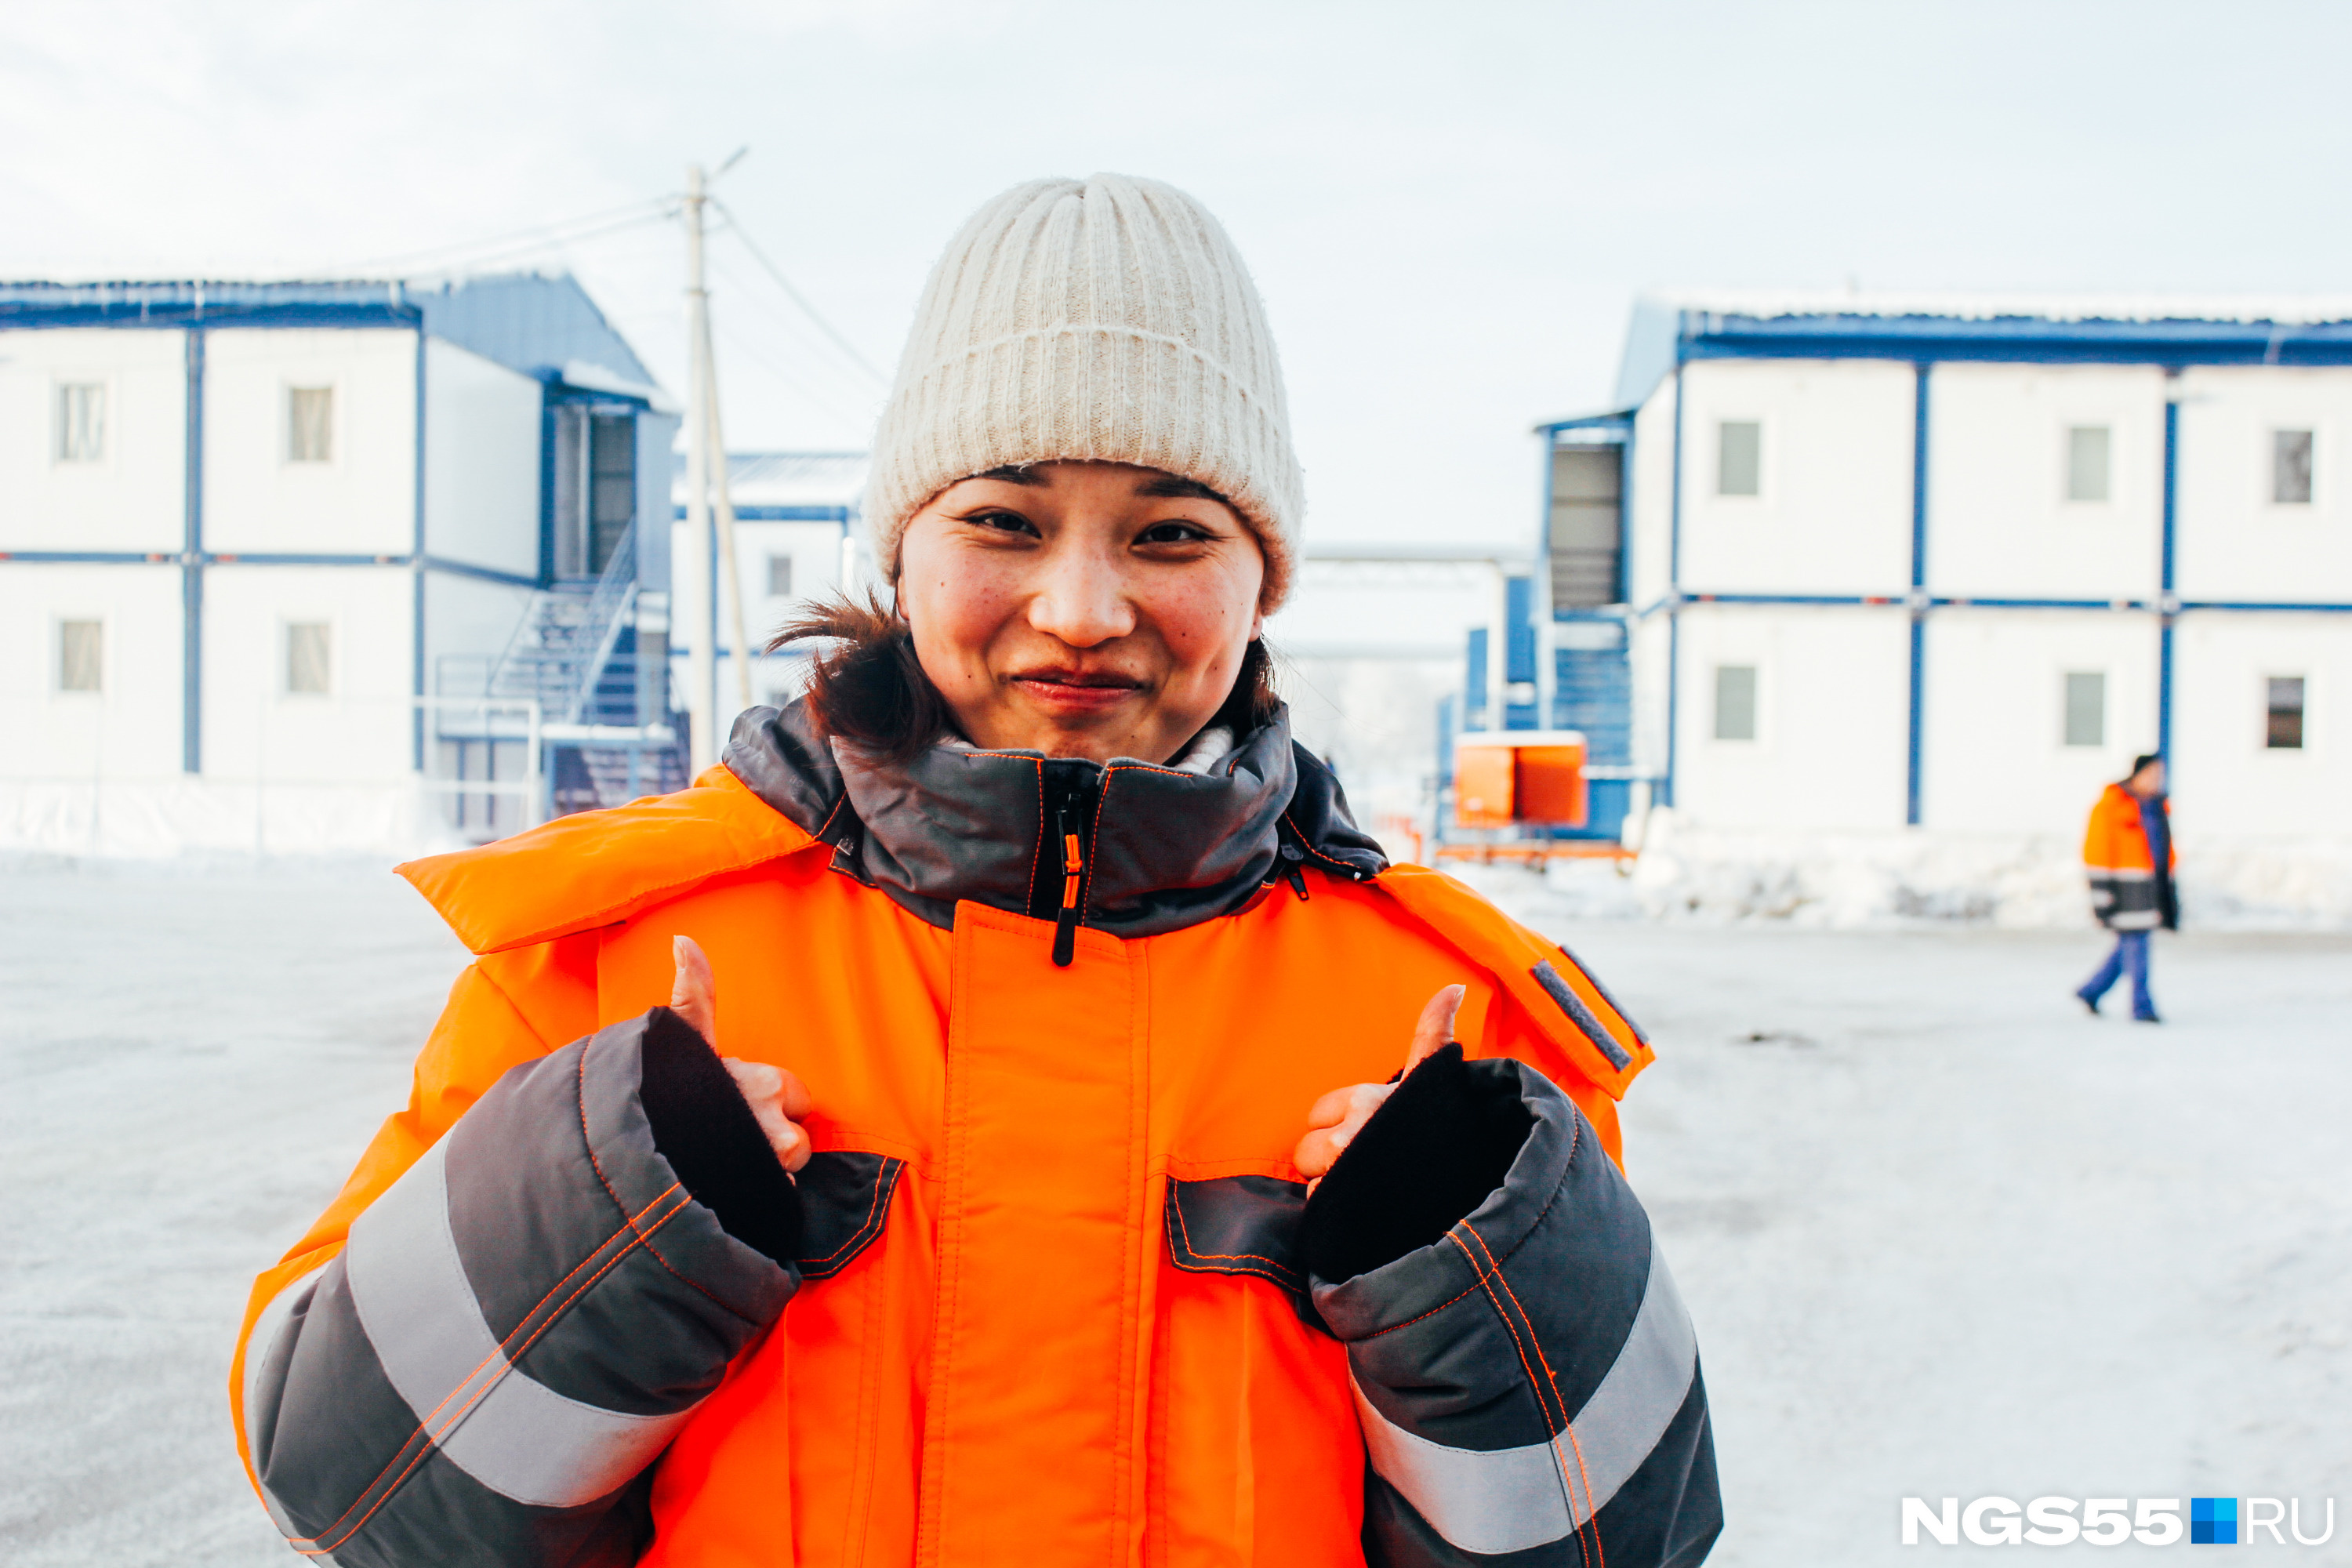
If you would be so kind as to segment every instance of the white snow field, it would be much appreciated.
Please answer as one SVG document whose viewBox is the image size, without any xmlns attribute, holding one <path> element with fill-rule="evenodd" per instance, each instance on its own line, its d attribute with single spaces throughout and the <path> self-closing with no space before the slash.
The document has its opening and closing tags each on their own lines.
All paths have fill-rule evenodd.
<svg viewBox="0 0 2352 1568">
<path fill-rule="evenodd" d="M 1568 920 L 1554 884 L 1492 872 L 1480 881 L 1585 958 L 1653 1033 L 1662 1058 L 1626 1103 L 1628 1160 L 1698 1325 L 1731 1522 L 1713 1562 L 1788 1568 L 1904 1562 L 1982 1549 L 1898 1545 L 1900 1499 L 2300 1497 L 2306 1534 L 2336 1499 L 2336 1537 L 2292 1562 L 2352 1561 L 2352 938 L 2190 934 L 2158 942 L 2158 1028 L 2085 1017 L 2067 993 L 2103 951 L 2097 934 L 1958 928 L 1861 931 Z M 332 1193 L 376 1121 L 404 1098 L 410 1059 L 463 955 L 419 900 L 382 868 L 224 862 L 216 866 L 17 864 L 0 868 L 0 1559 L 16 1565 L 254 1564 L 289 1561 L 235 1463 L 222 1387 L 248 1277 L 289 1244 Z M 2151 1549 L 2073 1546 L 2057 1553 L 2137 1559 Z"/>
</svg>

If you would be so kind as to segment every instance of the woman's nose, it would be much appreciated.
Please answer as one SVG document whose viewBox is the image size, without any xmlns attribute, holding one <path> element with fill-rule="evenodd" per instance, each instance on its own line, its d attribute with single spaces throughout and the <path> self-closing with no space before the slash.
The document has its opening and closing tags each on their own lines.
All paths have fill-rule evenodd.
<svg viewBox="0 0 2352 1568">
<path fill-rule="evenodd" d="M 1075 647 L 1089 647 L 1127 635 L 1135 629 L 1137 616 L 1118 567 L 1082 551 L 1064 551 L 1045 563 L 1043 580 L 1030 603 L 1028 619 L 1032 627 Z"/>
</svg>

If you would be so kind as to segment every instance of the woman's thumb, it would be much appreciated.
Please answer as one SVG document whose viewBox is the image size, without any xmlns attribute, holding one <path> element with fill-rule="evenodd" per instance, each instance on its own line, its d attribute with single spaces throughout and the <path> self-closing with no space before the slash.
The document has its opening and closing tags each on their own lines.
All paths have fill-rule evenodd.
<svg viewBox="0 0 2352 1568">
<path fill-rule="evenodd" d="M 673 953 L 676 968 L 670 1006 L 709 1043 L 715 1043 L 715 985 L 710 964 L 705 953 L 691 938 L 681 934 L 673 938 Z"/>
<path fill-rule="evenodd" d="M 1452 1040 L 1455 1020 L 1466 994 L 1466 985 L 1454 984 L 1441 988 L 1425 1005 L 1418 1022 L 1404 1067 L 1407 1073 Z"/>
</svg>

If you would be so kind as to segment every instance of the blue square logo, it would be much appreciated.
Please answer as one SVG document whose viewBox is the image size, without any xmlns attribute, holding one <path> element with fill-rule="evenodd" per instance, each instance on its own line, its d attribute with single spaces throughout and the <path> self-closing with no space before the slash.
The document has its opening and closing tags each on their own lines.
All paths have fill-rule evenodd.
<svg viewBox="0 0 2352 1568">
<path fill-rule="evenodd" d="M 2231 1498 L 2192 1498 L 2190 1501 L 2189 1541 L 2195 1544 L 2238 1544 L 2238 1500 Z"/>
</svg>

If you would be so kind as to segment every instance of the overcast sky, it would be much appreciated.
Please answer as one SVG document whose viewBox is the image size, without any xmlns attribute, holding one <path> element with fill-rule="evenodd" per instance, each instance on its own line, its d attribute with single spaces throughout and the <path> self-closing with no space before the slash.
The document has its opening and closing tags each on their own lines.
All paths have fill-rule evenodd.
<svg viewBox="0 0 2352 1568">
<path fill-rule="evenodd" d="M 1001 187 L 1036 175 L 1116 169 L 1178 183 L 1218 212 L 1255 268 L 1286 360 L 1316 536 L 1498 540 L 1531 534 L 1538 492 L 1531 421 L 1605 403 L 1633 297 L 1673 285 L 2345 291 L 2352 162 L 2352 5 L 2263 3 L 1673 4 L 1050 4 L 992 0 L 648 4 L 539 0 L 241 0 L 236 5 L 84 0 L 0 13 L 0 275 L 327 275 L 401 257 L 571 267 L 668 386 L 683 385 L 677 226 L 655 220 L 537 251 L 479 243 L 660 198 L 691 162 L 751 150 L 718 189 L 747 230 L 867 363 L 889 369 L 926 268 L 963 215 Z M 734 448 L 863 446 L 883 388 L 809 324 L 731 236 L 713 243 L 727 437 Z"/>
</svg>

